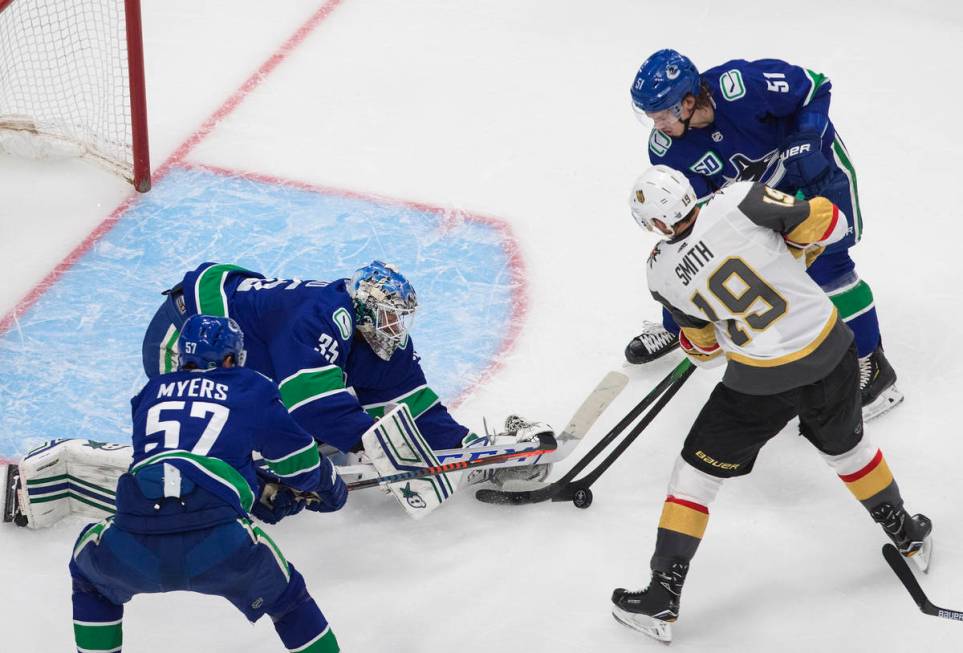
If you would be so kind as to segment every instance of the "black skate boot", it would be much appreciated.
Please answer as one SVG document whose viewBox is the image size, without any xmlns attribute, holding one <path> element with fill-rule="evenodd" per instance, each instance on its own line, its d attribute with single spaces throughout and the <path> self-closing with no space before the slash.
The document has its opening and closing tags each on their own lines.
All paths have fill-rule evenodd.
<svg viewBox="0 0 963 653">
<path fill-rule="evenodd" d="M 642 333 L 632 339 L 625 349 L 625 356 L 627 361 L 632 364 L 644 364 L 657 359 L 674 350 L 679 344 L 679 336 L 668 331 L 661 325 L 645 320 Z"/>
<path fill-rule="evenodd" d="M 918 514 L 911 517 L 902 507 L 897 507 L 885 502 L 870 512 L 873 518 L 880 525 L 903 556 L 911 559 L 923 573 L 927 572 L 931 560 L 932 546 L 932 539 L 931 535 L 932 527 L 931 521 L 924 515 Z"/>
<path fill-rule="evenodd" d="M 867 421 L 888 411 L 902 401 L 904 395 L 895 387 L 896 373 L 886 358 L 881 343 L 872 353 L 859 359 L 860 375 L 860 388 L 863 419 Z"/>
<path fill-rule="evenodd" d="M 617 621 L 631 628 L 663 642 L 671 642 L 671 630 L 670 623 L 675 622 L 678 616 L 681 591 L 688 569 L 688 564 L 683 562 L 674 562 L 669 573 L 653 570 L 649 586 L 644 590 L 632 592 L 618 587 L 612 594 L 613 615 Z"/>
</svg>

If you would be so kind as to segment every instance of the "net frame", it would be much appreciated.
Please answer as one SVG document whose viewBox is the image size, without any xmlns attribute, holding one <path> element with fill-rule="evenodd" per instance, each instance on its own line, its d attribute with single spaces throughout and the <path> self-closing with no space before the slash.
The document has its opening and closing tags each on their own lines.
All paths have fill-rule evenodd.
<svg viewBox="0 0 963 653">
<path fill-rule="evenodd" d="M 0 134 L 8 138 L 7 150 L 36 157 L 82 155 L 128 180 L 139 192 L 146 192 L 151 186 L 148 141 L 140 0 L 0 0 Z"/>
</svg>

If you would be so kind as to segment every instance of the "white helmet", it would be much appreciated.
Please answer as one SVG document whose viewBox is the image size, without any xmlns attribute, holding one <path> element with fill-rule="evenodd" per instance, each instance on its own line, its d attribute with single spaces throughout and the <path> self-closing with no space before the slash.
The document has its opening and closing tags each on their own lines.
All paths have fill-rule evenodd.
<svg viewBox="0 0 963 653">
<path fill-rule="evenodd" d="M 650 168 L 635 181 L 629 202 L 633 218 L 641 226 L 666 237 L 654 224 L 653 220 L 657 219 L 670 228 L 685 218 L 696 205 L 697 198 L 690 182 L 682 173 L 663 165 L 656 165 Z"/>
</svg>

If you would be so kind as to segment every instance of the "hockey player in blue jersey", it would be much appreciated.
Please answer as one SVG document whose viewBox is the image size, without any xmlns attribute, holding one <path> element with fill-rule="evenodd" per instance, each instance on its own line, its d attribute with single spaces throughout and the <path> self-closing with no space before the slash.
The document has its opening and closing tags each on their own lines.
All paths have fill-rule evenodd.
<svg viewBox="0 0 963 653">
<path fill-rule="evenodd" d="M 149 326 L 143 344 L 144 369 L 149 377 L 171 369 L 178 356 L 173 345 L 182 321 L 192 314 L 228 315 L 237 321 L 246 335 L 247 366 L 277 381 L 282 400 L 297 422 L 319 441 L 345 452 L 359 449 L 362 437 L 384 413 L 388 404 L 406 403 L 428 445 L 434 450 L 453 449 L 484 440 L 454 420 L 427 382 L 409 334 L 418 302 L 414 288 L 395 266 L 377 260 L 357 270 L 351 278 L 329 282 L 295 279 L 276 279 L 230 264 L 205 263 L 189 273 L 171 290 Z M 537 440 L 538 434 L 551 430 L 545 423 L 520 421 L 513 430 L 497 437 L 496 442 Z M 494 471 L 494 480 L 543 478 L 547 467 Z"/>
<path fill-rule="evenodd" d="M 76 543 L 69 566 L 73 584 L 73 619 L 78 652 L 121 652 L 123 605 L 137 594 L 186 590 L 225 597 L 253 622 L 267 613 L 287 650 L 302 653 L 334 653 L 340 648 L 325 618 L 307 590 L 303 578 L 267 534 L 250 520 L 250 511 L 272 522 L 303 506 L 291 489 L 316 492 L 320 499 L 307 508 L 327 512 L 343 507 L 348 493 L 329 460 L 320 457 L 313 438 L 296 424 L 281 402 L 276 386 L 261 374 L 243 367 L 243 333 L 230 318 L 196 315 L 184 322 L 178 340 L 179 370 L 153 377 L 133 400 L 133 461 L 116 488 L 116 516 L 85 527 Z M 270 470 L 284 481 L 273 508 L 258 502 L 259 488 L 251 452 L 260 451 Z"/>
<path fill-rule="evenodd" d="M 824 75 L 773 58 L 755 61 L 733 60 L 700 73 L 692 62 L 677 51 L 665 49 L 652 54 L 641 66 L 630 88 L 634 109 L 644 123 L 653 125 L 648 141 L 649 161 L 684 172 L 700 200 L 735 181 L 758 181 L 784 192 L 807 198 L 823 195 L 852 217 L 852 225 L 844 240 L 831 245 L 807 271 L 829 296 L 854 334 L 860 363 L 860 386 L 864 418 L 872 418 L 897 404 L 903 398 L 895 387 L 896 374 L 884 355 L 871 288 L 858 276 L 848 250 L 861 239 L 862 224 L 855 171 L 847 151 L 829 116 L 831 82 Z M 645 363 L 673 350 L 678 341 L 679 328 L 665 310 L 662 325 L 647 322 L 642 334 L 633 339 L 626 349 L 626 358 L 633 363 Z"/>
</svg>

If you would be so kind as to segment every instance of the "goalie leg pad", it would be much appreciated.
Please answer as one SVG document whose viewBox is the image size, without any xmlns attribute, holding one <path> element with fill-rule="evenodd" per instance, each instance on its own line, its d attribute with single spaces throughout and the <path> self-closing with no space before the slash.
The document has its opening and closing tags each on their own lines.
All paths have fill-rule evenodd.
<svg viewBox="0 0 963 653">
<path fill-rule="evenodd" d="M 28 453 L 19 465 L 20 482 L 17 492 L 17 509 L 31 528 L 44 528 L 73 513 L 101 520 L 114 513 L 114 498 L 118 479 L 129 467 L 133 452 L 130 446 L 79 439 L 62 439 L 48 442 Z"/>
<path fill-rule="evenodd" d="M 440 465 L 437 458 L 418 428 L 407 406 L 402 404 L 390 411 L 361 437 L 365 451 L 371 463 L 382 477 L 402 472 L 417 471 L 427 467 Z M 417 519 L 422 518 L 452 496 L 455 484 L 451 474 L 442 474 L 437 476 L 414 479 L 388 485 L 387 490 L 395 496 L 409 515 Z"/>
</svg>

